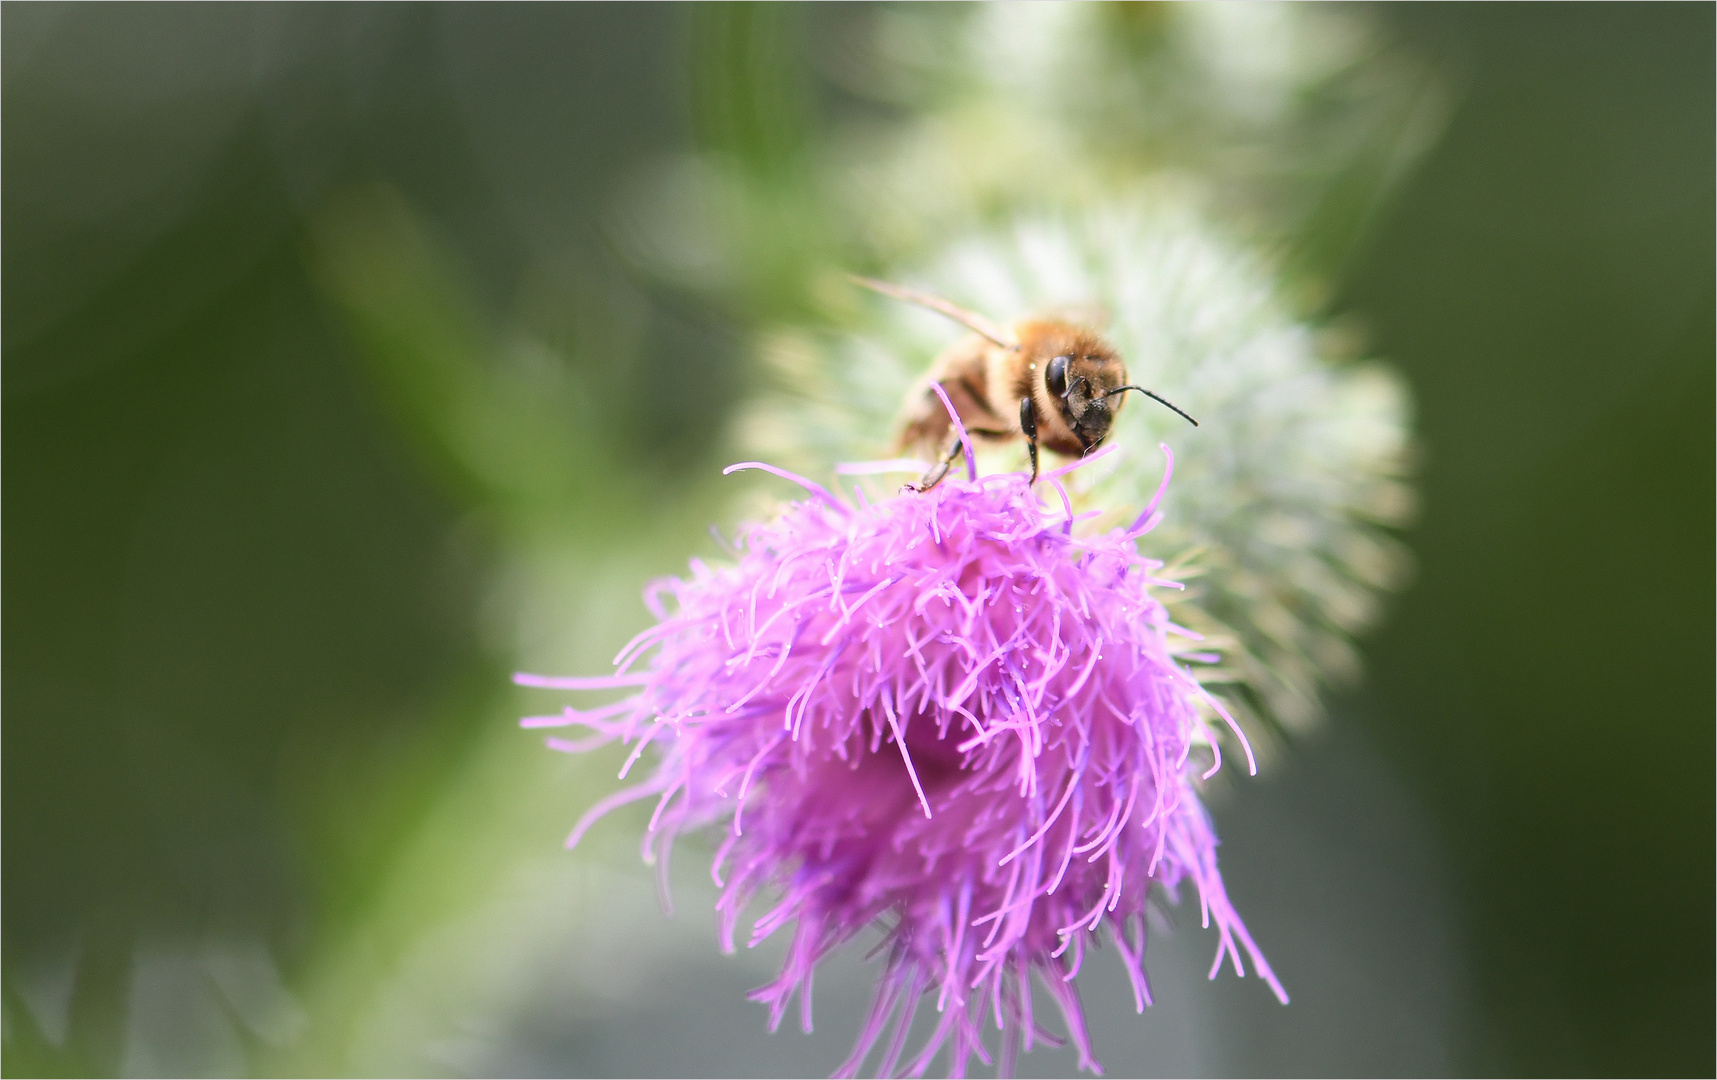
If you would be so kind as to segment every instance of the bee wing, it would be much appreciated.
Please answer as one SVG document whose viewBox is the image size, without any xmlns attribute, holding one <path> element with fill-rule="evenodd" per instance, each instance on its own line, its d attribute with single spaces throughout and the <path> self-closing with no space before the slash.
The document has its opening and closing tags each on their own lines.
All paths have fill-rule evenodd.
<svg viewBox="0 0 1717 1080">
<path fill-rule="evenodd" d="M 962 308 L 945 299 L 916 290 L 856 275 L 849 275 L 850 279 L 857 284 L 880 294 L 934 311 L 957 322 L 999 346 L 1017 351 L 1019 343 L 1008 330 L 975 313 Z"/>
</svg>

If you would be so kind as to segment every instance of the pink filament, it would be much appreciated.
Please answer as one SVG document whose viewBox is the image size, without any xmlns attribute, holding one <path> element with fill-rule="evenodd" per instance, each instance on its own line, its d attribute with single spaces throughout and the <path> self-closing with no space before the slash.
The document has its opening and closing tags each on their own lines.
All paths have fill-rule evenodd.
<svg viewBox="0 0 1717 1080">
<path fill-rule="evenodd" d="M 978 477 L 974 451 L 969 437 L 961 419 L 946 392 L 938 382 L 931 382 L 931 388 L 941 401 L 948 413 L 952 424 L 958 434 L 963 451 L 968 473 L 968 479 L 975 482 Z"/>
</svg>

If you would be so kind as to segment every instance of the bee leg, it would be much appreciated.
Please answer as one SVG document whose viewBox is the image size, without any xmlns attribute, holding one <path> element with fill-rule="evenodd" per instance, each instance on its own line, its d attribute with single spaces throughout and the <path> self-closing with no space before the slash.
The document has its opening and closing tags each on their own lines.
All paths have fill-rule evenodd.
<svg viewBox="0 0 1717 1080">
<path fill-rule="evenodd" d="M 952 440 L 951 445 L 938 464 L 931 469 L 917 484 L 906 484 L 903 489 L 921 493 L 929 491 L 944 479 L 950 470 L 953 462 L 963 449 L 963 444 L 957 435 L 951 433 Z"/>
<path fill-rule="evenodd" d="M 1039 471 L 1039 457 L 1037 439 L 1036 408 L 1032 397 L 1028 396 L 1020 401 L 1020 429 L 1026 438 L 1031 466 L 1031 476 L 1029 484 L 1035 484 Z"/>
</svg>

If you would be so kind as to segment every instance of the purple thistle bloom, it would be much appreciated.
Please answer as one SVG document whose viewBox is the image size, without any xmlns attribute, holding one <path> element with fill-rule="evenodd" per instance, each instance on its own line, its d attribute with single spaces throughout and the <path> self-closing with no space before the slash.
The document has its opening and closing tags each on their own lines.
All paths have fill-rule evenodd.
<svg viewBox="0 0 1717 1080">
<path fill-rule="evenodd" d="M 1135 540 L 1154 523 L 1155 499 L 1131 529 L 1080 537 L 1069 502 L 1046 511 L 1021 473 L 946 480 L 930 492 L 849 506 L 815 484 L 766 465 L 749 464 L 797 481 L 815 495 L 745 534 L 737 564 L 720 570 L 694 560 L 690 577 L 653 583 L 645 598 L 660 621 L 619 653 L 616 675 L 589 680 L 519 676 L 520 684 L 565 689 L 637 687 L 636 695 L 607 707 L 525 720 L 527 727 L 582 725 L 595 735 L 555 747 L 580 751 L 618 738 L 634 743 L 627 768 L 653 743 L 661 758 L 652 778 L 592 806 L 567 841 L 571 847 L 600 816 L 629 801 L 656 796 L 645 855 L 687 829 L 717 823 L 725 831 L 714 861 L 723 949 L 730 951 L 741 910 L 762 891 L 779 899 L 752 927 L 751 945 L 796 923 L 780 977 L 753 993 L 778 1027 L 796 991 L 808 1032 L 815 965 L 871 923 L 887 923 L 886 966 L 854 1051 L 836 1075 L 852 1076 L 881 1041 L 880 1076 L 897 1071 L 916 1006 L 928 994 L 941 1014 L 933 1033 L 903 1069 L 920 1076 L 945 1046 L 950 1075 L 963 1075 L 972 1056 L 991 1063 L 979 1032 L 987 1015 L 1001 1028 L 1001 1071 L 1046 1035 L 1032 1019 L 1032 973 L 1060 1010 L 1083 1067 L 1097 1072 L 1073 978 L 1108 917 L 1140 1011 L 1152 1000 L 1144 968 L 1147 897 L 1153 883 L 1172 896 L 1189 879 L 1219 940 L 1212 977 L 1227 957 L 1243 975 L 1242 951 L 1283 1002 L 1287 997 L 1228 900 L 1217 868 L 1215 832 L 1194 788 L 1194 743 L 1210 748 L 1213 774 L 1221 757 L 1198 703 L 1223 711 L 1171 653 L 1168 637 L 1179 632 L 1150 592 L 1162 564 L 1139 556 Z"/>
</svg>

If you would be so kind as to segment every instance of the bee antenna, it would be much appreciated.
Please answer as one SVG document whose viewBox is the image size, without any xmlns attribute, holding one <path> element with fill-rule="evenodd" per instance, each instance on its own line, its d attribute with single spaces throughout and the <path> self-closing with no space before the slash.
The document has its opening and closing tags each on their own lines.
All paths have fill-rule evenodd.
<svg viewBox="0 0 1717 1080">
<path fill-rule="evenodd" d="M 1130 390 L 1134 390 L 1140 392 L 1164 405 L 1191 423 L 1195 427 L 1199 426 L 1198 421 L 1175 405 L 1150 390 L 1134 385 L 1125 385 L 1105 392 L 1104 398 Z"/>
</svg>

